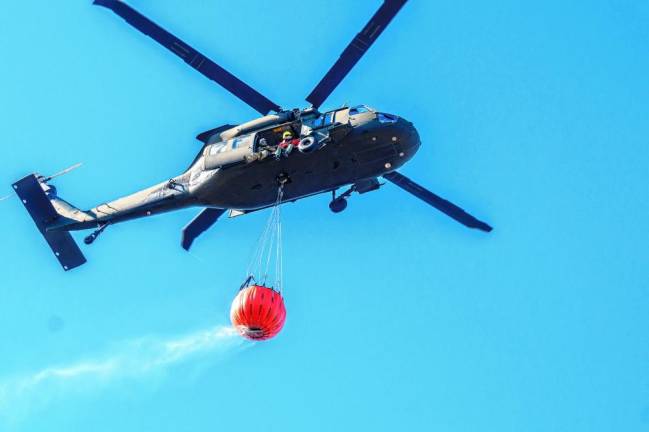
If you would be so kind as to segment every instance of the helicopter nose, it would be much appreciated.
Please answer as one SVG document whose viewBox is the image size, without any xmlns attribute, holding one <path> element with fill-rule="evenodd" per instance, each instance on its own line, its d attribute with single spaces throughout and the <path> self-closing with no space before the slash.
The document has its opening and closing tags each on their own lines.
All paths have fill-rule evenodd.
<svg viewBox="0 0 649 432">
<path fill-rule="evenodd" d="M 400 156 L 408 160 L 417 152 L 421 144 L 419 135 L 413 123 L 403 118 L 399 118 L 394 125 L 396 139 L 392 138 L 397 144 L 403 154 L 400 153 Z"/>
<path fill-rule="evenodd" d="M 381 151 L 385 152 L 387 157 L 384 161 L 384 169 L 389 172 L 399 168 L 411 159 L 419 149 L 420 145 L 420 140 L 419 135 L 412 122 L 399 116 L 383 113 L 377 113 L 376 120 L 380 125 L 377 131 L 377 136 L 372 138 L 377 147 L 376 152 Z M 387 141 L 391 144 L 389 147 L 384 146 Z"/>
<path fill-rule="evenodd" d="M 420 138 L 418 133 L 413 123 L 406 120 L 402 119 L 405 123 L 404 128 L 407 133 L 407 140 L 409 145 L 416 151 L 417 151 L 421 144 Z"/>
</svg>

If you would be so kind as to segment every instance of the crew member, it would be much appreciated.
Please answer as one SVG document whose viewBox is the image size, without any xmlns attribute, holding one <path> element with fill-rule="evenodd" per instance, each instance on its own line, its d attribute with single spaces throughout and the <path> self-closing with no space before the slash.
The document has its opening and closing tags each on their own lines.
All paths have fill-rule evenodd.
<svg viewBox="0 0 649 432">
<path fill-rule="evenodd" d="M 281 157 L 282 153 L 287 157 L 292 151 L 299 143 L 299 139 L 294 138 L 293 134 L 289 129 L 283 133 L 282 137 L 282 141 L 278 144 L 275 156 L 278 160 Z"/>
<path fill-rule="evenodd" d="M 274 148 L 271 149 L 267 142 L 266 138 L 261 138 L 258 143 L 257 147 L 257 151 L 249 155 L 245 156 L 246 162 L 250 163 L 256 161 L 262 160 L 269 156 L 274 150 Z"/>
</svg>

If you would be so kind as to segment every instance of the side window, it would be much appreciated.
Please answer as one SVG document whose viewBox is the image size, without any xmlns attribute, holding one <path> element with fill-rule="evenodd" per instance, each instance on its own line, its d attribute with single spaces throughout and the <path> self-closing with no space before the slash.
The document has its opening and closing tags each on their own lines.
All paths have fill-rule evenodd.
<svg viewBox="0 0 649 432">
<path fill-rule="evenodd" d="M 312 124 L 311 122 L 311 127 L 314 129 L 316 129 L 323 126 L 324 122 L 324 116 L 321 116 L 314 118 Z"/>
<path fill-rule="evenodd" d="M 333 112 L 324 113 L 323 126 L 329 126 L 334 123 L 335 111 Z"/>
<path fill-rule="evenodd" d="M 231 140 L 231 146 L 232 150 L 234 150 L 238 148 L 239 146 L 243 141 L 241 138 L 235 138 Z"/>
</svg>

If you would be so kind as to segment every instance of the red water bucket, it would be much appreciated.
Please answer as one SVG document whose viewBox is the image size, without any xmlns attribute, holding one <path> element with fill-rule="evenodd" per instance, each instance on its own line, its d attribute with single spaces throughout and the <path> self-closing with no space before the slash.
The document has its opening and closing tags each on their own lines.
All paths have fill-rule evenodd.
<svg viewBox="0 0 649 432">
<path fill-rule="evenodd" d="M 233 302 L 231 307 L 230 316 L 233 325 L 243 337 L 253 340 L 267 340 L 277 335 L 281 330 L 284 324 L 286 317 L 286 311 L 283 299 L 280 293 L 271 288 L 258 285 L 252 285 L 240 290 Z"/>
</svg>

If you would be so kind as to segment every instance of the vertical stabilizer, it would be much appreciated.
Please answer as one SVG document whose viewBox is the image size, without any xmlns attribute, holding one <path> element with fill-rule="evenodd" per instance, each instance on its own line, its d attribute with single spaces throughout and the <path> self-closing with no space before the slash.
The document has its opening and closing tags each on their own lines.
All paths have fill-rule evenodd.
<svg viewBox="0 0 649 432">
<path fill-rule="evenodd" d="M 65 231 L 47 231 L 47 225 L 59 216 L 40 183 L 38 176 L 31 174 L 13 184 L 14 189 L 60 263 L 66 272 L 83 264 L 87 261 L 69 232 Z"/>
</svg>

